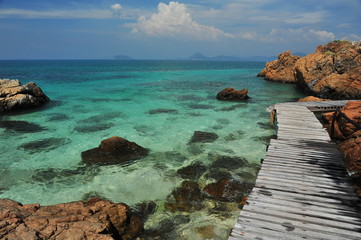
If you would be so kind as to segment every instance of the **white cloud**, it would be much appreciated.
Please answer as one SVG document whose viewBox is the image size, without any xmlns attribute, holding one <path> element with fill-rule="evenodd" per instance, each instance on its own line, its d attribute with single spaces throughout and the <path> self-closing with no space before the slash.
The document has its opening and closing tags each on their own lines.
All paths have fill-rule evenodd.
<svg viewBox="0 0 361 240">
<path fill-rule="evenodd" d="M 320 30 L 309 29 L 305 28 L 291 29 L 292 28 L 284 29 L 278 28 L 274 28 L 267 34 L 261 34 L 253 32 L 248 32 L 240 33 L 239 36 L 240 38 L 248 40 L 253 40 L 267 42 L 287 42 L 314 41 L 327 42 L 335 39 L 334 33 Z"/>
<path fill-rule="evenodd" d="M 118 10 L 122 9 L 122 6 L 121 5 L 117 3 L 117 4 L 110 5 L 112 6 L 110 7 L 114 10 L 118 11 Z"/>
<path fill-rule="evenodd" d="M 356 42 L 361 41 L 361 36 L 359 35 L 354 34 L 350 34 L 346 36 L 341 38 L 343 40 L 356 41 L 358 41 Z"/>
<path fill-rule="evenodd" d="M 232 35 L 228 34 L 217 28 L 210 26 L 200 24 L 192 19 L 192 16 L 185 5 L 180 3 L 171 1 L 168 5 L 163 3 L 159 3 L 158 8 L 158 12 L 153 14 L 149 19 L 144 16 L 139 17 L 138 22 L 133 25 L 132 33 L 143 33 L 147 35 L 153 36 L 172 37 L 176 37 L 185 39 L 208 40 L 215 40 L 219 39 L 223 37 L 232 37 Z"/>
</svg>

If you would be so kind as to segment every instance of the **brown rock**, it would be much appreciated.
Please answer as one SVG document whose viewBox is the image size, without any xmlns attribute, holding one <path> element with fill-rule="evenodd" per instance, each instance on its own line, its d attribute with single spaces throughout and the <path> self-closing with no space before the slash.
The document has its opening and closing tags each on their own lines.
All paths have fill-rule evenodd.
<svg viewBox="0 0 361 240">
<path fill-rule="evenodd" d="M 340 111 L 344 114 L 336 113 L 329 113 L 323 114 L 323 117 L 327 123 L 328 127 L 329 133 L 332 138 L 344 140 L 351 136 L 354 132 L 358 130 L 356 126 L 349 122 L 343 115 L 344 115 L 355 123 L 359 126 L 361 126 L 361 101 L 349 101 Z"/>
<path fill-rule="evenodd" d="M 347 170 L 352 174 L 361 174 L 361 130 L 360 130 L 352 134 L 350 138 L 343 142 L 339 144 L 339 148 L 344 154 L 344 159 Z"/>
<path fill-rule="evenodd" d="M 209 184 L 201 191 L 205 192 L 208 197 L 223 201 L 230 201 L 241 200 L 243 196 L 247 194 L 253 187 L 253 184 L 248 183 L 244 182 L 240 182 L 234 179 L 230 178 L 225 178 L 213 183 Z"/>
<path fill-rule="evenodd" d="M 312 96 L 306 96 L 308 97 L 301 98 L 296 102 L 310 102 L 325 101 L 330 101 L 330 99 L 325 99 L 319 98 Z"/>
<path fill-rule="evenodd" d="M 52 239 L 56 240 L 67 239 L 77 239 L 81 240 L 86 239 L 102 240 L 123 239 L 132 239 L 143 231 L 143 224 L 137 217 L 132 214 L 127 205 L 123 204 L 118 204 L 105 200 L 95 198 L 85 202 L 80 201 L 41 207 L 37 204 L 33 205 L 23 205 L 17 202 L 7 199 L 0 199 L 0 216 L 1 220 L 0 229 L 0 235 L 6 239 Z"/>
<path fill-rule="evenodd" d="M 247 94 L 248 94 L 248 89 L 236 90 L 233 88 L 225 88 L 217 94 L 217 99 L 220 100 L 237 101 L 244 100 L 249 98 Z"/>
<path fill-rule="evenodd" d="M 113 137 L 103 140 L 99 146 L 99 147 L 88 150 L 81 153 L 82 158 L 83 162 L 91 164 L 95 163 L 98 164 L 118 164 L 124 162 L 141 158 L 147 156 L 149 150 L 146 149 L 133 142 L 131 142 L 121 137 L 113 136 Z"/>
<path fill-rule="evenodd" d="M 17 80 L 4 79 L 0 79 L 0 112 L 4 112 L 13 110 L 24 109 L 35 107 L 39 106 L 49 101 L 49 99 L 42 91 L 34 82 L 30 82 L 24 85 L 23 85 Z"/>
<path fill-rule="evenodd" d="M 295 63 L 295 75 L 298 86 L 306 92 L 322 98 L 339 99 L 361 99 L 361 41 L 356 43 L 345 41 L 335 41 L 327 44 L 323 47 L 318 47 L 314 53 L 300 59 Z"/>
<path fill-rule="evenodd" d="M 279 54 L 278 59 L 267 63 L 266 66 L 257 76 L 262 77 L 266 80 L 285 83 L 295 83 L 296 81 L 294 74 L 294 68 L 296 61 L 301 57 L 294 55 L 292 55 L 290 51 L 286 51 L 286 52 Z"/>
</svg>

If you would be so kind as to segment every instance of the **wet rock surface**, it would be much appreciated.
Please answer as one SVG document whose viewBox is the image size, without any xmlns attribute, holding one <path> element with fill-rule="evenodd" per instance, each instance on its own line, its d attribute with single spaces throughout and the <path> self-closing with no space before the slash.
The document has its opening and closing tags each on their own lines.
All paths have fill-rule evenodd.
<svg viewBox="0 0 361 240">
<path fill-rule="evenodd" d="M 22 86 L 19 80 L 4 79 L 0 79 L 0 112 L 7 112 L 9 111 L 25 109 L 37 107 L 50 101 L 50 100 L 34 82 L 30 82 Z"/>
<path fill-rule="evenodd" d="M 64 239 L 84 239 L 105 240 L 120 239 L 124 240 L 129 239 L 133 239 L 143 231 L 143 224 L 138 217 L 132 214 L 128 206 L 121 203 L 113 203 L 107 200 L 102 200 L 98 198 L 92 198 L 85 202 L 81 201 L 67 203 L 48 206 L 41 206 L 38 204 L 30 204 L 26 205 L 7 199 L 0 199 L 0 217 L 1 221 L 0 228 L 0 235 L 5 239 L 52 239 L 57 240 Z"/>
<path fill-rule="evenodd" d="M 292 55 L 290 51 L 286 51 L 286 52 L 279 54 L 278 59 L 274 61 L 270 62 L 267 63 L 265 68 L 256 76 L 260 77 L 264 77 L 266 81 L 267 80 L 272 81 L 286 83 L 296 83 L 296 80 L 294 74 L 294 68 L 296 61 L 301 58 L 300 57 L 296 55 Z"/>
<path fill-rule="evenodd" d="M 249 98 L 247 94 L 248 94 L 248 90 L 247 89 L 237 90 L 233 88 L 225 88 L 217 94 L 217 99 L 219 100 L 236 101 L 245 100 Z"/>
<path fill-rule="evenodd" d="M 218 135 L 214 133 L 199 131 L 194 131 L 194 133 L 189 143 L 195 143 L 199 142 L 202 143 L 213 142 L 217 140 L 218 139 Z"/>
<path fill-rule="evenodd" d="M 113 136 L 113 137 L 103 140 L 99 146 L 99 147 L 88 150 L 81 153 L 82 158 L 83 162 L 90 164 L 100 164 L 102 165 L 117 164 L 137 159 L 147 156 L 149 151 L 135 143 L 122 138 L 121 137 Z"/>
<path fill-rule="evenodd" d="M 344 154 L 344 160 L 348 171 L 352 174 L 357 174 L 361 175 L 361 130 L 359 130 L 351 135 L 350 138 L 343 142 L 339 144 L 340 149 Z"/>
<path fill-rule="evenodd" d="M 308 97 L 301 98 L 296 102 L 309 102 L 324 101 L 330 101 L 330 99 L 325 99 L 319 98 L 312 96 L 306 96 Z"/>
</svg>

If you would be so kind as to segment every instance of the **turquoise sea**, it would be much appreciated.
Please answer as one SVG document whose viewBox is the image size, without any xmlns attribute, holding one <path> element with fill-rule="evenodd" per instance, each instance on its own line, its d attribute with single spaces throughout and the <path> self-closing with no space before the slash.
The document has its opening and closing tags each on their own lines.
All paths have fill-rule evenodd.
<svg viewBox="0 0 361 240">
<path fill-rule="evenodd" d="M 150 215 L 145 225 L 146 229 L 157 229 L 164 239 L 226 239 L 228 232 L 235 222 L 239 211 L 239 202 L 228 202 L 205 198 L 200 209 L 192 212 L 172 211 L 164 207 L 173 190 L 186 180 L 176 171 L 193 163 L 200 163 L 207 167 L 195 180 L 201 188 L 220 179 L 224 173 L 241 182 L 254 182 L 261 160 L 265 154 L 267 142 L 274 132 L 268 125 L 269 116 L 266 109 L 269 105 L 280 102 L 291 101 L 304 96 L 294 86 L 270 82 L 255 77 L 265 64 L 248 62 L 184 61 L 145 61 L 87 60 L 45 61 L 0 61 L 0 78 L 19 79 L 23 84 L 32 81 L 38 84 L 52 101 L 44 107 L 36 110 L 0 116 L 0 197 L 12 199 L 24 203 L 38 203 L 46 205 L 85 199 L 92 196 L 98 196 L 133 206 L 138 203 L 154 201 L 157 206 L 154 214 Z M 81 152 L 98 146 L 100 141 L 112 136 L 119 136 L 135 142 L 150 150 L 150 156 L 124 164 L 106 166 L 87 166 L 81 163 Z M 216 100 L 216 94 L 225 87 L 248 88 L 251 99 L 244 102 L 225 102 Z M 214 142 L 188 144 L 195 130 L 215 133 L 220 137 Z M 213 163 L 221 159 L 243 159 L 247 164 L 232 166 Z M 26 127 L 19 128 L 1 123 L 6 121 L 25 121 L 29 123 Z"/>
</svg>

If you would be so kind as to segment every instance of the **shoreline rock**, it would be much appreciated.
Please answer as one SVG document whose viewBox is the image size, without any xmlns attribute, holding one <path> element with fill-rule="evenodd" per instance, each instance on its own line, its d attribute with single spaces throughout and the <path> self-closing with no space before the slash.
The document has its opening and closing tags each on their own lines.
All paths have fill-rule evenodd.
<svg viewBox="0 0 361 240">
<path fill-rule="evenodd" d="M 99 146 L 99 147 L 88 150 L 81 153 L 82 161 L 89 164 L 103 164 L 108 165 L 113 164 L 117 164 L 129 161 L 134 160 L 147 156 L 149 151 L 134 142 L 131 142 L 123 138 L 117 136 L 113 136 L 113 137 L 103 140 Z"/>
<path fill-rule="evenodd" d="M 40 87 L 37 86 L 34 82 L 30 82 L 22 86 L 19 80 L 4 79 L 0 79 L 0 112 L 6 112 L 15 110 L 19 110 L 37 107 L 46 103 L 50 101 L 50 100 L 43 92 Z"/>
<path fill-rule="evenodd" d="M 277 82 L 288 83 L 296 83 L 296 80 L 294 74 L 294 69 L 293 71 L 296 61 L 301 58 L 300 57 L 296 55 L 292 55 L 290 51 L 285 52 L 278 55 L 278 59 L 267 63 L 265 68 L 256 76 L 259 77 L 263 77 L 266 79 L 265 80 Z"/>
<path fill-rule="evenodd" d="M 217 94 L 217 98 L 218 100 L 235 101 L 245 100 L 249 98 L 247 89 L 237 90 L 233 88 L 225 88 Z"/>
<path fill-rule="evenodd" d="M 343 41 L 333 41 L 324 46 L 320 45 L 316 48 L 315 52 L 304 57 L 292 56 L 289 51 L 280 54 L 277 60 L 267 63 L 265 68 L 257 75 L 271 81 L 290 83 L 296 83 L 298 88 L 307 94 L 324 99 L 361 99 L 361 41 L 357 42 Z"/>
<path fill-rule="evenodd" d="M 0 224 L 0 235 L 6 239 L 83 239 L 106 240 L 120 239 L 125 240 L 133 239 L 143 231 L 143 222 L 131 212 L 130 208 L 126 204 L 120 203 L 115 203 L 97 198 L 92 198 L 85 202 L 81 201 L 45 206 L 41 206 L 38 204 L 30 204 L 22 205 L 21 203 L 8 199 L 0 199 L 0 216 L 2 224 Z"/>
</svg>

